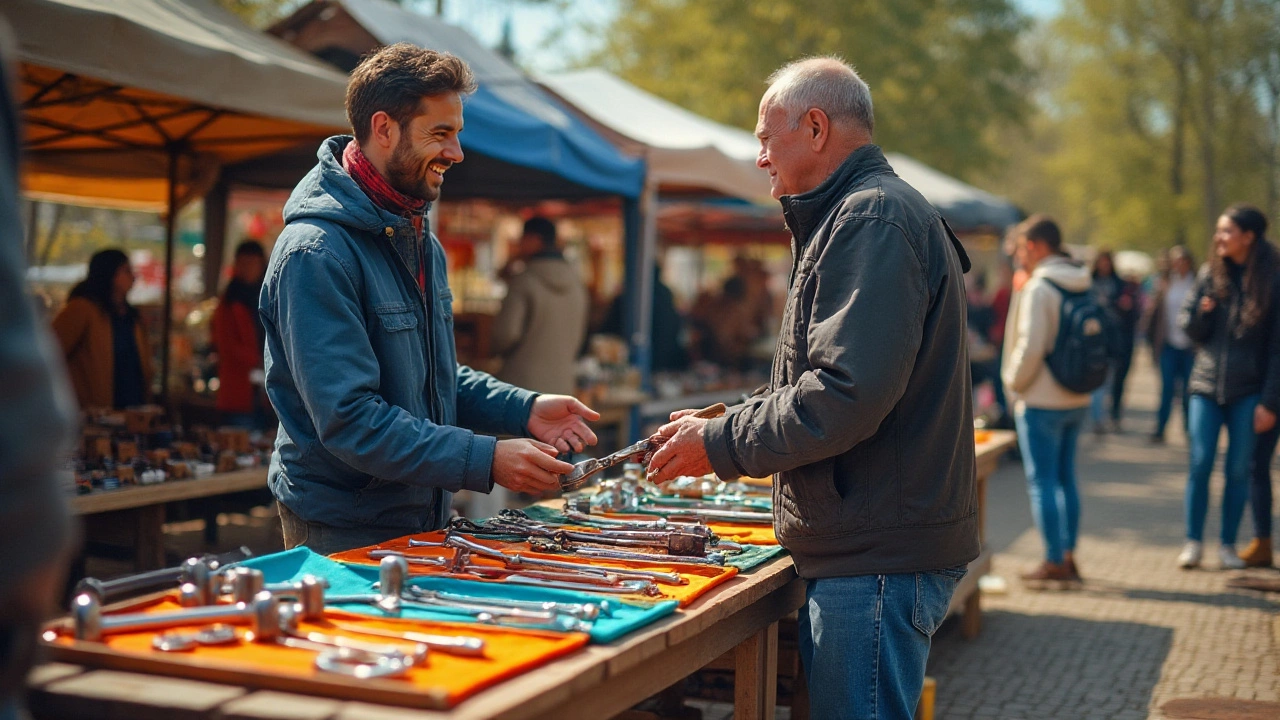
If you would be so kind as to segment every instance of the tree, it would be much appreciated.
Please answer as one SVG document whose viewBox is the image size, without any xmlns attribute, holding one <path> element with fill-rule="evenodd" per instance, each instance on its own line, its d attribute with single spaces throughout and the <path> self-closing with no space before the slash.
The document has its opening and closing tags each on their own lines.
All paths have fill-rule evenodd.
<svg viewBox="0 0 1280 720">
<path fill-rule="evenodd" d="M 1046 210 L 1058 217 L 1071 241 L 1154 250 L 1185 241 L 1203 255 L 1214 219 L 1228 202 L 1245 201 L 1276 210 L 1277 156 L 1276 90 L 1280 90 L 1280 14 L 1273 0 L 1075 0 L 1034 40 L 1040 63 L 1059 72 L 1039 104 L 1043 119 L 1029 124 L 1034 138 L 1022 138 L 1008 177 L 992 176 L 992 185 L 1034 210 Z M 1036 183 L 1012 184 L 1006 178 L 1035 177 Z"/>
<path fill-rule="evenodd" d="M 607 30 L 604 47 L 590 62 L 604 65 L 638 86 L 715 120 L 753 129 L 766 78 L 785 62 L 811 55 L 839 54 L 856 66 L 871 87 L 876 108 L 876 140 L 887 149 L 904 152 L 949 173 L 968 178 L 1001 162 L 1000 146 L 990 128 L 1024 124 L 1029 115 L 1032 77 L 1014 45 L 1028 23 L 1007 0 L 901 0 L 873 3 L 838 0 L 725 0 L 711 3 L 697 0 L 623 0 L 617 18 Z"/>
</svg>

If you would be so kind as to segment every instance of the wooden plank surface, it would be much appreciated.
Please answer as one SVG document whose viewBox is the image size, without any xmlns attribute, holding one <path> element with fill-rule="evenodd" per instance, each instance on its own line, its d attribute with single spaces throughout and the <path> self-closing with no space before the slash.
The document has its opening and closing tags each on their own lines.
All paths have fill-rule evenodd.
<svg viewBox="0 0 1280 720">
<path fill-rule="evenodd" d="M 32 704 L 39 718 L 162 717 L 166 720 L 195 720 L 207 717 L 228 717 L 240 720 L 409 718 L 532 720 L 610 717 L 674 683 L 793 611 L 803 601 L 803 589 L 789 557 L 782 557 L 717 587 L 689 608 L 607 645 L 595 645 L 482 692 L 448 712 L 404 709 L 360 701 L 333 701 L 262 690 L 251 692 L 241 687 L 195 682 L 195 686 L 226 688 L 228 693 L 215 710 L 208 708 L 210 694 L 193 694 L 189 708 L 164 700 L 168 692 L 111 694 L 100 691 L 98 681 L 83 679 L 105 671 L 125 685 L 154 683 L 163 688 L 194 681 L 106 670 L 77 671 L 70 665 L 49 666 L 32 677 L 58 678 L 32 687 Z M 290 698 L 306 698 L 292 708 Z M 138 707 L 155 701 L 156 709 Z"/>
<path fill-rule="evenodd" d="M 101 491 L 73 497 L 70 502 L 74 514 L 85 515 L 136 508 L 176 501 L 213 496 L 236 492 L 266 488 L 267 468 L 261 467 L 211 475 L 205 478 L 169 481 L 152 485 L 130 486 L 111 491 Z"/>
</svg>

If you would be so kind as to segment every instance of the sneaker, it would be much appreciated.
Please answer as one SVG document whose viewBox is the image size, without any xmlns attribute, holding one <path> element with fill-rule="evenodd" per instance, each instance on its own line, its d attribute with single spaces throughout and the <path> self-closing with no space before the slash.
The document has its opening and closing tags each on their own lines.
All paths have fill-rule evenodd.
<svg viewBox="0 0 1280 720">
<path fill-rule="evenodd" d="M 1184 569 L 1191 569 L 1199 567 L 1201 563 L 1203 552 L 1203 546 L 1201 542 L 1188 540 L 1178 558 L 1177 563 L 1179 568 Z"/>
<path fill-rule="evenodd" d="M 1234 544 L 1225 544 L 1220 547 L 1219 557 L 1222 569 L 1227 570 L 1237 570 L 1244 569 L 1246 565 L 1245 561 L 1240 557 L 1235 548 Z"/>
<path fill-rule="evenodd" d="M 1046 560 L 1034 570 L 1021 575 L 1021 579 L 1028 588 L 1040 590 L 1049 589 L 1064 589 L 1071 586 L 1076 582 L 1065 563 L 1059 564 L 1053 563 Z"/>
</svg>

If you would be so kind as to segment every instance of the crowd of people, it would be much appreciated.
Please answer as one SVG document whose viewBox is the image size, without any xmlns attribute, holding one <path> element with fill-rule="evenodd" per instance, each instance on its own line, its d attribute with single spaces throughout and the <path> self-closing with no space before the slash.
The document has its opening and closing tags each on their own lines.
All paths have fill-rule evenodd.
<svg viewBox="0 0 1280 720">
<path fill-rule="evenodd" d="M 1208 260 L 1197 274 L 1190 250 L 1178 245 L 1163 253 L 1146 292 L 1138 277 L 1122 277 L 1109 250 L 1098 252 L 1090 268 L 1065 253 L 1060 228 L 1047 216 L 1032 216 L 1009 235 L 1013 243 L 1012 304 L 1007 307 L 998 292 L 988 304 L 972 283 L 969 300 L 970 332 L 1003 349 L 994 364 L 976 352 L 975 381 L 994 375 L 1007 403 L 1005 415 L 1017 429 L 1033 516 L 1044 541 L 1045 561 L 1021 577 L 1032 587 L 1071 587 L 1082 580 L 1074 554 L 1081 512 L 1076 469 L 1077 443 L 1087 427 L 1100 434 L 1123 431 L 1125 385 L 1139 339 L 1147 339 L 1161 378 L 1160 406 L 1148 440 L 1163 445 L 1175 405 L 1179 406 L 1189 451 L 1185 504 L 1186 543 L 1176 562 L 1186 570 L 1202 566 L 1204 526 L 1210 503 L 1209 488 L 1223 427 L 1228 435 L 1217 564 L 1225 569 L 1272 565 L 1270 468 L 1280 434 L 1275 417 L 1280 407 L 1280 260 L 1267 235 L 1268 220 L 1261 211 L 1247 205 L 1232 205 L 1218 218 Z M 1252 507 L 1255 538 L 1241 551 L 1235 545 L 1246 504 Z M 1082 380 L 1092 361 L 1097 369 L 1093 381 Z M 1080 319 L 1097 318 L 1095 336 Z"/>
</svg>

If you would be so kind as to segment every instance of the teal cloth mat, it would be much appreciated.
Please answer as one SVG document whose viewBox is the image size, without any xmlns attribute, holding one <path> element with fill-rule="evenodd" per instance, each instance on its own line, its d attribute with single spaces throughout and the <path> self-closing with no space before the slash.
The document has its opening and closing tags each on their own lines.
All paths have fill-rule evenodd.
<svg viewBox="0 0 1280 720">
<path fill-rule="evenodd" d="M 738 568 L 741 572 L 754 568 L 783 553 L 784 549 L 778 545 L 760 545 L 744 544 L 744 552 L 728 555 L 726 565 Z M 542 522 L 563 523 L 571 522 L 559 511 L 544 505 L 534 505 L 521 510 L 536 521 Z"/>
<path fill-rule="evenodd" d="M 267 583 L 298 581 L 307 574 L 325 578 L 330 585 L 325 594 L 338 595 L 371 594 L 378 579 L 378 569 L 372 566 L 356 565 L 337 562 L 303 547 L 244 560 L 239 565 L 261 570 Z M 425 588 L 463 594 L 477 598 L 499 598 L 580 603 L 598 600 L 602 595 L 554 589 L 426 576 L 411 576 L 407 581 Z M 611 597 L 620 606 L 611 617 L 600 617 L 593 625 L 590 634 L 593 643 L 608 643 L 674 612 L 679 604 L 674 599 L 650 605 L 621 604 Z M 474 622 L 466 615 L 405 608 L 399 617 L 450 622 Z M 333 606 L 343 610 L 380 617 L 389 617 L 373 606 L 365 604 L 340 604 Z"/>
</svg>

